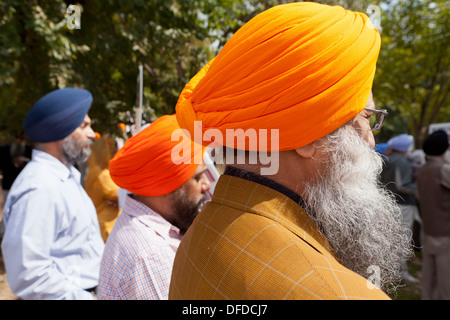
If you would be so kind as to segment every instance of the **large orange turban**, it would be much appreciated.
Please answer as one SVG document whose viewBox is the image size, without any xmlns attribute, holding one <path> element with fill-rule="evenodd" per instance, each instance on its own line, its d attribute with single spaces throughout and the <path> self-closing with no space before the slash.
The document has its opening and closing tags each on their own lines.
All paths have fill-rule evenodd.
<svg viewBox="0 0 450 320">
<path fill-rule="evenodd" d="M 179 125 L 194 134 L 194 120 L 197 126 L 202 128 L 204 145 L 210 143 L 207 130 L 214 128 L 219 130 L 223 136 L 223 144 L 229 147 L 225 138 L 227 129 L 257 130 L 265 129 L 268 137 L 267 149 L 271 151 L 270 132 L 274 129 L 279 129 L 279 151 L 295 149 L 308 144 L 337 129 L 363 110 L 369 98 L 381 43 L 379 34 L 366 14 L 349 11 L 339 6 L 330 6 L 314 3 L 301 2 L 276 6 L 256 16 L 236 32 L 216 57 L 199 72 L 186 86 L 180 96 L 176 109 Z M 246 142 L 246 150 L 264 151 L 264 144 L 253 146 Z"/>
<path fill-rule="evenodd" d="M 167 115 L 159 118 L 148 127 L 129 139 L 109 163 L 110 175 L 118 186 L 140 196 L 159 196 L 172 192 L 181 186 L 193 175 L 202 159 L 204 147 L 194 144 L 188 135 L 175 134 L 172 142 L 172 136 L 173 132 L 183 133 L 178 124 L 175 115 Z"/>
</svg>

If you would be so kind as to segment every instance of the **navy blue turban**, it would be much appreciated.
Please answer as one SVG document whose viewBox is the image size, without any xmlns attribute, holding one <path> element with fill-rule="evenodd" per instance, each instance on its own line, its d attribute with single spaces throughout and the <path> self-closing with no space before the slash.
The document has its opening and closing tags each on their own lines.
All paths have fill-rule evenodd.
<svg viewBox="0 0 450 320">
<path fill-rule="evenodd" d="M 23 128 L 26 135 L 30 140 L 37 142 L 49 142 L 61 140 L 70 135 L 83 121 L 91 106 L 93 99 L 92 94 L 88 91 L 84 89 L 72 88 L 65 88 L 52 91 L 44 96 L 36 102 L 28 113 L 23 124 Z"/>
</svg>

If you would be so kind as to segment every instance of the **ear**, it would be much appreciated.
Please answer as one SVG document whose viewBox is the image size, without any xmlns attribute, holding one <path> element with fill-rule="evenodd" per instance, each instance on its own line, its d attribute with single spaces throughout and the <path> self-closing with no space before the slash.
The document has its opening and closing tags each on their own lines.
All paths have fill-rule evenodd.
<svg viewBox="0 0 450 320">
<path fill-rule="evenodd" d="M 300 148 L 295 149 L 295 152 L 300 156 L 304 158 L 310 158 L 315 154 L 316 150 L 316 146 L 312 143 L 309 144 L 304 146 Z"/>
</svg>

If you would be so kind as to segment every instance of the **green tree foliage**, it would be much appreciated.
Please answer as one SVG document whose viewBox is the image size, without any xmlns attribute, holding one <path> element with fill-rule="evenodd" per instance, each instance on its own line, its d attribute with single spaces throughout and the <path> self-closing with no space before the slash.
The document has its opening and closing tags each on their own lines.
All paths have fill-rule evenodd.
<svg viewBox="0 0 450 320">
<path fill-rule="evenodd" d="M 41 96 L 54 89 L 69 86 L 82 87 L 92 91 L 94 102 L 90 112 L 96 130 L 102 132 L 115 132 L 118 122 L 132 123 L 137 99 L 137 78 L 139 64 L 144 68 L 143 120 L 147 122 L 160 115 L 173 113 L 179 94 L 187 81 L 216 54 L 232 33 L 257 13 L 277 3 L 277 1 L 249 1 L 151 0 L 116 0 L 94 1 L 33 0 L 27 1 L 9 0 L 0 2 L 0 140 L 4 140 L 21 129 L 23 119 L 30 108 Z M 68 29 L 67 20 L 75 13 L 66 9 L 73 3 L 81 9 L 81 29 Z"/>
<path fill-rule="evenodd" d="M 117 0 L 92 1 L 75 0 L 0 0 L 0 143 L 21 129 L 23 119 L 35 101 L 50 90 L 68 86 L 83 87 L 93 92 L 94 102 L 90 113 L 95 130 L 102 133 L 116 131 L 118 122 L 133 123 L 137 99 L 137 80 L 139 64 L 144 67 L 143 121 L 149 122 L 161 115 L 173 113 L 180 92 L 192 76 L 209 60 L 216 55 L 231 35 L 256 14 L 274 5 L 290 2 L 283 0 Z M 378 139 L 406 130 L 415 134 L 424 132 L 429 122 L 448 121 L 448 68 L 449 60 L 448 31 L 449 23 L 448 2 L 425 0 L 399 0 L 386 3 L 366 0 L 325 0 L 316 2 L 341 5 L 348 9 L 366 12 L 369 5 L 376 4 L 382 8 L 382 47 L 375 82 L 374 93 L 378 106 L 388 105 L 391 114 L 386 129 L 379 135 Z M 81 8 L 81 29 L 68 29 L 67 20 L 74 14 L 66 10 L 71 3 Z"/>
<path fill-rule="evenodd" d="M 411 134 L 415 137 L 416 147 L 420 148 L 428 132 L 429 123 L 450 122 L 449 92 L 450 88 L 450 2 L 446 1 L 418 0 L 403 0 L 399 1 L 390 1 L 382 7 L 382 49 L 380 53 L 374 87 L 374 94 L 378 100 L 379 107 L 383 105 L 387 106 L 391 114 L 388 119 L 387 124 L 380 136 L 385 141 L 392 135 L 405 132 Z"/>
</svg>

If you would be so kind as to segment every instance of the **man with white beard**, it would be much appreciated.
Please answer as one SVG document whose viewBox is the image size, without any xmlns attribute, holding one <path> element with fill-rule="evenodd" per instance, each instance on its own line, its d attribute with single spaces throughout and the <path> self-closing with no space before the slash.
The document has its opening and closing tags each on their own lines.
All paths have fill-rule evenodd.
<svg viewBox="0 0 450 320">
<path fill-rule="evenodd" d="M 2 249 L 9 285 L 15 295 L 23 299 L 43 300 L 66 299 L 93 299 L 98 280 L 100 263 L 104 248 L 104 243 L 101 237 L 96 211 L 93 203 L 80 184 L 80 173 L 73 165 L 78 161 L 82 162 L 87 160 L 95 134 L 91 127 L 91 120 L 87 113 L 93 100 L 90 92 L 84 89 L 66 88 L 50 92 L 36 102 L 28 113 L 23 125 L 25 134 L 35 143 L 31 160 L 16 179 L 7 198 L 4 211 L 5 233 L 2 244 Z"/>
<path fill-rule="evenodd" d="M 191 79 L 181 94 L 176 108 L 178 122 L 193 135 L 201 121 L 204 144 L 210 143 L 212 130 L 226 136 L 230 129 L 243 131 L 241 148 L 234 148 L 234 138 L 216 142 L 227 148 L 238 149 L 237 154 L 245 152 L 245 161 L 228 162 L 224 173 L 217 182 L 212 199 L 190 227 L 180 244 L 173 267 L 169 299 L 390 299 L 381 289 L 393 290 L 401 278 L 404 261 L 411 255 L 410 234 L 401 224 L 401 212 L 393 197 L 379 185 L 378 178 L 382 168 L 382 158 L 373 150 L 375 143 L 372 131 L 380 129 L 387 112 L 375 108 L 371 90 L 380 43 L 379 33 L 364 14 L 315 3 L 298 2 L 276 6 L 258 15 L 237 31 L 216 57 Z M 278 172 L 265 176 L 262 169 L 268 166 L 263 157 L 252 157 L 252 152 L 276 154 L 278 158 Z M 279 132 L 279 140 L 268 140 L 267 130 Z M 259 140 L 256 144 L 247 138 L 252 131 Z"/>
<path fill-rule="evenodd" d="M 403 228 L 401 224 L 402 219 L 401 210 L 390 193 L 379 186 L 378 181 L 379 175 L 382 169 L 383 159 L 373 150 L 373 144 L 367 142 L 360 136 L 361 130 L 346 124 L 341 128 L 316 142 L 319 148 L 326 154 L 316 160 L 324 165 L 316 179 L 306 180 L 303 196 L 307 204 L 307 211 L 318 225 L 344 265 L 350 269 L 365 277 L 369 277 L 373 271 L 370 267 L 376 265 L 380 273 L 380 284 L 388 289 L 402 278 L 402 264 L 410 254 L 408 242 L 410 237 L 409 228 Z"/>
</svg>

